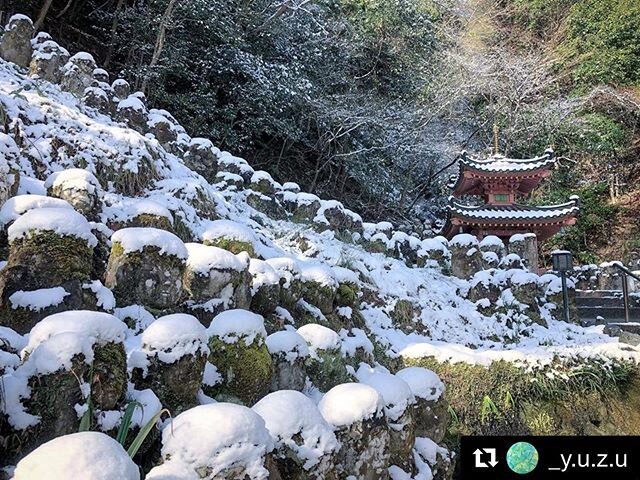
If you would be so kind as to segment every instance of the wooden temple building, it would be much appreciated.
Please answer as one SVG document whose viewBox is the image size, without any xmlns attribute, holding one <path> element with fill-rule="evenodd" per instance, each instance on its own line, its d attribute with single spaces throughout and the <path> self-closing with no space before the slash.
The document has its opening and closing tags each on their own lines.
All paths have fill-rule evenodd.
<svg viewBox="0 0 640 480">
<path fill-rule="evenodd" d="M 506 241 L 514 234 L 534 233 L 540 241 L 548 238 L 557 233 L 563 227 L 574 224 L 579 207 L 577 197 L 571 197 L 570 201 L 564 204 L 547 206 L 534 206 L 518 203 L 534 189 L 540 181 L 549 176 L 556 161 L 552 150 L 547 150 L 542 156 L 530 159 L 510 159 L 496 153 L 485 159 L 474 158 L 463 152 L 459 160 L 459 172 L 450 185 L 454 194 L 449 200 L 447 220 L 442 232 L 448 239 L 459 233 L 470 233 L 481 239 L 488 235 L 495 235 Z M 484 205 L 470 205 L 458 199 L 468 196 L 477 196 L 483 199 Z"/>
</svg>

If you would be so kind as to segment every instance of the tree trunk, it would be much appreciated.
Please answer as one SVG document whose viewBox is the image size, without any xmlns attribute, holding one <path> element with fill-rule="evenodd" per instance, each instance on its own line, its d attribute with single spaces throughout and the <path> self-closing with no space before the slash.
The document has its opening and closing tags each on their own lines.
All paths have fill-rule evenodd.
<svg viewBox="0 0 640 480">
<path fill-rule="evenodd" d="M 109 45 L 107 53 L 104 62 L 104 67 L 108 68 L 113 54 L 115 43 L 115 38 L 118 25 L 119 21 L 118 16 L 124 4 L 124 0 L 118 0 L 114 14 L 111 28 Z"/>
<path fill-rule="evenodd" d="M 53 0 L 45 0 L 34 26 L 36 33 L 41 28 L 44 22 L 48 12 L 53 2 Z"/>
<path fill-rule="evenodd" d="M 166 37 L 166 30 L 172 16 L 176 1 L 177 0 L 170 0 L 163 15 L 155 45 L 153 55 L 143 82 L 142 91 L 146 93 L 149 78 L 151 71 L 158 63 L 163 50 Z"/>
</svg>

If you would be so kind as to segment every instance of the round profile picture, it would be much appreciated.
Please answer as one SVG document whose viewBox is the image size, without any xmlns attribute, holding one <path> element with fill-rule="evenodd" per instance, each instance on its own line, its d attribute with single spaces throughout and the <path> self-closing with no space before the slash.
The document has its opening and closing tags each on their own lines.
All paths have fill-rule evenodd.
<svg viewBox="0 0 640 480">
<path fill-rule="evenodd" d="M 533 471 L 537 466 L 539 458 L 538 452 L 534 446 L 527 442 L 519 442 L 512 445 L 509 449 L 506 456 L 507 464 L 512 471 L 518 474 L 527 474 Z"/>
</svg>

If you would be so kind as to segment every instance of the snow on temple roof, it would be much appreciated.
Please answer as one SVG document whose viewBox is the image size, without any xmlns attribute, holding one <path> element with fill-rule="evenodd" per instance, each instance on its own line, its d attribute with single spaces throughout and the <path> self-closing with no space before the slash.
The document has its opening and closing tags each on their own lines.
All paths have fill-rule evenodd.
<svg viewBox="0 0 640 480">
<path fill-rule="evenodd" d="M 487 172 L 494 172 L 498 173 L 507 172 L 527 172 L 549 167 L 555 163 L 555 159 L 553 154 L 553 150 L 547 149 L 543 155 L 530 159 L 514 159 L 505 157 L 499 154 L 495 154 L 485 159 L 468 156 L 466 152 L 462 152 L 459 163 L 461 171 L 465 168 Z"/>
<path fill-rule="evenodd" d="M 493 205 L 471 206 L 459 203 L 450 197 L 448 209 L 451 215 L 472 219 L 483 220 L 493 219 L 498 220 L 548 220 L 576 215 L 579 209 L 578 203 L 574 200 L 564 204 L 548 206 L 534 206 L 513 204 L 511 205 Z"/>
</svg>

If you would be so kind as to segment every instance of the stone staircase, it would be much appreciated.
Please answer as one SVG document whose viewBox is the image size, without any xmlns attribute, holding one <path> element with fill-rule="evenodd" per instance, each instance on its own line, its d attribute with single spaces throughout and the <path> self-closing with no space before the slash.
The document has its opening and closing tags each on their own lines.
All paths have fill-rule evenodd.
<svg viewBox="0 0 640 480">
<path fill-rule="evenodd" d="M 580 320 L 583 325 L 607 324 L 625 322 L 624 305 L 623 295 L 621 290 L 576 290 L 576 303 Z M 635 306 L 630 306 L 630 322 L 640 322 L 640 307 Z M 632 298 L 629 302 L 633 305 L 634 302 Z"/>
</svg>

